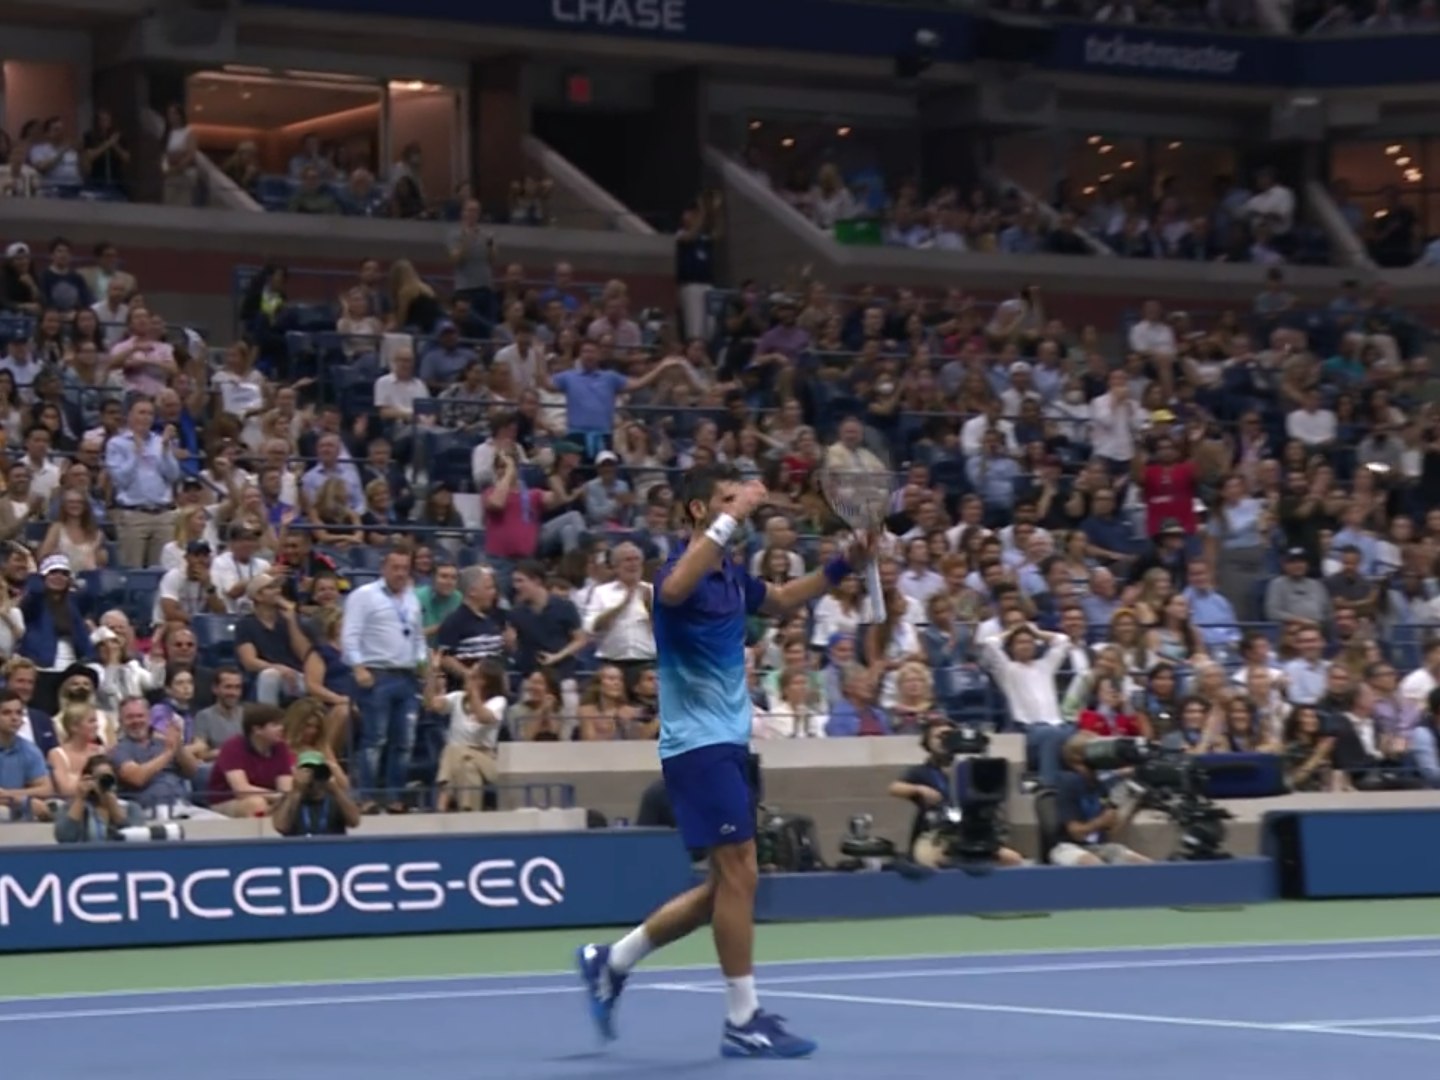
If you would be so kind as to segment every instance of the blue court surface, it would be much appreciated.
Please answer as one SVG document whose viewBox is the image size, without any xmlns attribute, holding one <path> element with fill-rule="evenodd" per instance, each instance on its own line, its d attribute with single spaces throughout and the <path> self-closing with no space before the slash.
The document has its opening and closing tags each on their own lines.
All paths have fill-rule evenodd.
<svg viewBox="0 0 1440 1080">
<path fill-rule="evenodd" d="M 620 1041 L 597 1045 L 576 980 L 558 974 L 260 986 L 0 1000 L 0 1074 L 7 1080 L 46 1080 L 76 1071 L 82 1061 L 110 1080 L 176 1075 L 187 1080 L 456 1080 L 740 1075 L 757 1069 L 848 1080 L 957 1075 L 995 1080 L 1135 1078 L 1177 1080 L 1306 1076 L 1310 1079 L 1433 1075 L 1440 1057 L 1440 938 L 1343 943 L 1086 951 L 773 964 L 760 970 L 761 1001 L 821 1042 L 819 1054 L 804 1062 L 726 1061 L 717 1052 L 724 993 L 714 970 L 649 968 L 633 979 L 620 1010 Z M 125 964 L 124 954 L 109 954 L 96 964 Z"/>
</svg>

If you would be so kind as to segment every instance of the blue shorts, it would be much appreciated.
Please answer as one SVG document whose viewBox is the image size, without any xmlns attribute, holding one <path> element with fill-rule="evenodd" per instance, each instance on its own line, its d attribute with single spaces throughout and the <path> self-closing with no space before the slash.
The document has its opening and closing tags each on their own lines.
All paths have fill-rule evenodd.
<svg viewBox="0 0 1440 1080">
<path fill-rule="evenodd" d="M 685 846 L 694 852 L 754 840 L 756 809 L 751 779 L 749 747 L 742 744 L 718 744 L 699 748 L 662 760 L 662 771 L 672 810 Z"/>
</svg>

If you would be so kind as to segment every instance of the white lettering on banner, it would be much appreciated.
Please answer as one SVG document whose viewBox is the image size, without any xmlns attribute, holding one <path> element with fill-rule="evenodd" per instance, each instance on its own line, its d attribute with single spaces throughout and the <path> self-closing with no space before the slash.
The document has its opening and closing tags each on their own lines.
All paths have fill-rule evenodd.
<svg viewBox="0 0 1440 1080">
<path fill-rule="evenodd" d="M 194 900 L 194 892 L 197 885 L 207 881 L 226 881 L 229 877 L 229 871 L 221 869 L 196 871 L 184 879 L 181 888 L 182 905 L 188 914 L 204 919 L 227 919 L 234 916 L 234 910 L 228 907 L 216 908 L 203 908 Z"/>
<path fill-rule="evenodd" d="M 599 27 L 610 29 L 631 29 L 677 35 L 686 33 L 686 0 L 551 0 L 551 18 L 558 23 Z"/>
<path fill-rule="evenodd" d="M 340 884 L 335 875 L 326 868 L 314 866 L 297 866 L 291 868 L 289 873 L 290 889 L 290 913 L 300 916 L 324 914 L 334 908 L 340 893 Z M 302 881 L 307 878 L 317 878 L 325 883 L 325 898 L 321 901 L 308 903 L 304 900 Z"/>
<path fill-rule="evenodd" d="M 121 877 L 115 873 L 84 874 L 72 881 L 67 891 L 67 907 L 74 916 L 81 921 L 94 924 L 109 924 L 123 921 L 123 914 L 119 910 L 95 912 L 88 909 L 93 905 L 119 905 L 120 895 L 118 891 L 88 891 L 93 886 L 118 886 Z"/>
<path fill-rule="evenodd" d="M 1213 45 L 1187 46 L 1160 43 L 1153 40 L 1132 40 L 1120 34 L 1109 38 L 1091 34 L 1085 39 L 1084 62 L 1087 66 L 1126 68 L 1194 74 L 1229 76 L 1235 73 L 1242 55 L 1241 51 L 1223 49 Z"/>
<path fill-rule="evenodd" d="M 252 867 L 236 873 L 222 868 L 206 868 L 179 876 L 159 869 L 83 874 L 67 882 L 55 873 L 45 874 L 31 885 L 12 874 L 0 874 L 0 930 L 22 921 L 24 911 L 36 912 L 57 927 L 71 920 L 91 924 L 136 923 L 159 917 L 173 923 L 187 918 L 213 920 L 325 915 L 339 910 L 369 915 L 440 910 L 446 905 L 448 891 L 467 892 L 473 902 L 489 909 L 548 908 L 565 903 L 566 873 L 556 860 L 541 856 L 520 863 L 513 859 L 484 860 L 471 866 L 465 875 L 447 874 L 441 862 L 363 863 L 340 872 L 312 864 L 289 867 Z M 208 883 L 235 906 L 208 906 L 198 895 Z"/>
<path fill-rule="evenodd" d="M 388 893 L 390 888 L 390 881 L 360 881 L 361 877 L 367 875 L 389 875 L 390 867 L 386 864 L 361 864 L 348 870 L 342 880 L 341 891 L 347 905 L 358 911 L 368 913 L 387 913 L 394 910 L 394 904 L 389 901 L 371 901 L 360 899 L 364 896 Z"/>
<path fill-rule="evenodd" d="M 58 875 L 51 873 L 43 876 L 30 894 L 25 893 L 23 886 L 10 875 L 0 876 L 0 927 L 9 927 L 11 919 L 10 899 L 12 895 L 21 907 L 31 910 L 37 910 L 49 899 L 51 914 L 51 922 L 55 925 L 63 925 L 63 906 L 62 889 Z"/>
<path fill-rule="evenodd" d="M 395 871 L 395 880 L 398 889 L 402 892 L 425 895 L 425 899 L 401 900 L 397 905 L 400 911 L 422 911 L 437 910 L 444 906 L 445 898 L 445 890 L 438 882 L 413 880 L 412 875 L 438 875 L 443 869 L 438 862 L 400 864 Z"/>
<path fill-rule="evenodd" d="M 282 917 L 289 913 L 284 905 L 272 904 L 261 905 L 254 901 L 283 898 L 283 891 L 279 885 L 259 885 L 255 883 L 263 879 L 284 879 L 284 872 L 277 868 L 253 868 L 241 873 L 235 880 L 234 891 L 237 907 L 246 914 L 258 917 Z"/>
<path fill-rule="evenodd" d="M 126 875 L 127 920 L 132 922 L 140 920 L 140 904 L 148 902 L 165 904 L 170 922 L 179 919 L 179 906 L 175 892 L 175 882 L 172 876 L 164 873 L 142 871 Z M 142 891 L 146 885 L 153 885 L 155 890 L 148 892 Z"/>
</svg>

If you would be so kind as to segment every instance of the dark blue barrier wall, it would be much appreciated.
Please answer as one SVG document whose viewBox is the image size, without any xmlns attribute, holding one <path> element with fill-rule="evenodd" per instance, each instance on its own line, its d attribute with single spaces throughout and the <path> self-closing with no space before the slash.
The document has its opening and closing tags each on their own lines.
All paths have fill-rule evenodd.
<svg viewBox="0 0 1440 1080">
<path fill-rule="evenodd" d="M 913 881 L 894 873 L 822 873 L 768 877 L 761 880 L 757 912 L 761 921 L 789 921 L 1053 911 L 1116 908 L 1263 903 L 1277 898 L 1276 872 L 1270 859 L 1249 858 L 1213 862 L 1082 868 L 1035 867 L 998 870 L 978 876 L 953 869 Z"/>
<path fill-rule="evenodd" d="M 1264 824 L 1267 851 L 1280 860 L 1287 894 L 1311 899 L 1440 896 L 1440 859 L 1436 855 L 1440 832 L 1440 810 L 1356 810 L 1268 814 Z"/>
<path fill-rule="evenodd" d="M 611 832 L 278 841 L 250 843 L 192 843 L 0 849 L 0 952 L 317 937 L 630 924 L 690 884 L 691 864 L 674 834 L 668 831 L 628 830 Z"/>
<path fill-rule="evenodd" d="M 958 9 L 820 0 L 529 0 L 521 2 L 438 0 L 252 0 L 256 3 L 334 12 L 338 15 L 387 15 L 521 29 L 627 37 L 638 41 L 699 43 L 748 48 L 873 57 L 889 56 L 913 47 L 915 32 L 924 27 L 940 34 L 937 60 L 965 63 L 975 58 L 975 21 Z M 1056 47 L 1045 65 L 1053 70 L 1216 84 L 1316 88 L 1431 82 L 1440 50 L 1440 34 L 1360 35 L 1308 41 L 1265 34 L 1206 34 L 1075 22 L 1059 24 Z"/>
</svg>

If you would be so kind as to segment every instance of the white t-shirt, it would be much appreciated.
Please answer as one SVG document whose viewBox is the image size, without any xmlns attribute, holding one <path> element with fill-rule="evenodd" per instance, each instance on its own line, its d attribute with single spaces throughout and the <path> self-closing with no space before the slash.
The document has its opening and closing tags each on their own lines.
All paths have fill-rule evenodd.
<svg viewBox="0 0 1440 1080">
<path fill-rule="evenodd" d="M 416 377 L 401 381 L 392 373 L 387 373 L 376 381 L 374 391 L 374 404 L 377 409 L 395 408 L 413 416 L 415 403 L 430 397 L 429 391 L 423 381 Z"/>
<path fill-rule="evenodd" d="M 162 627 L 166 621 L 162 601 L 167 598 L 178 603 L 182 611 L 192 616 L 206 612 L 206 589 L 200 582 L 187 579 L 186 566 L 182 565 L 168 571 L 161 577 L 152 611 L 152 623 Z"/>
<path fill-rule="evenodd" d="M 1092 449 L 1095 455 L 1114 461 L 1125 462 L 1131 461 L 1135 454 L 1135 435 L 1144 428 L 1140 408 L 1135 402 L 1128 399 L 1118 405 L 1109 393 L 1091 400 L 1090 413 L 1092 429 Z"/>
<path fill-rule="evenodd" d="M 485 700 L 484 705 L 493 718 L 495 723 L 483 724 L 471 715 L 466 707 L 467 692 L 462 690 L 445 694 L 449 718 L 447 745 L 493 751 L 496 747 L 508 704 L 505 697 L 498 696 Z"/>
<path fill-rule="evenodd" d="M 1129 336 L 1130 351 L 1145 354 L 1161 354 L 1174 355 L 1176 351 L 1176 342 L 1173 330 L 1169 324 L 1159 321 L 1142 320 L 1132 327 Z"/>
<path fill-rule="evenodd" d="M 255 555 L 245 565 L 239 564 L 232 553 L 228 551 L 214 558 L 211 569 L 211 580 L 224 601 L 228 612 L 234 615 L 251 610 L 251 603 L 245 595 L 231 597 L 227 593 L 240 582 L 248 582 L 270 570 L 271 563 Z"/>
<path fill-rule="evenodd" d="M 1292 411 L 1286 418 L 1287 434 L 1308 447 L 1330 442 L 1336 438 L 1337 430 L 1337 421 L 1334 413 L 1325 409 L 1318 409 L 1312 413 L 1304 410 Z"/>
</svg>

